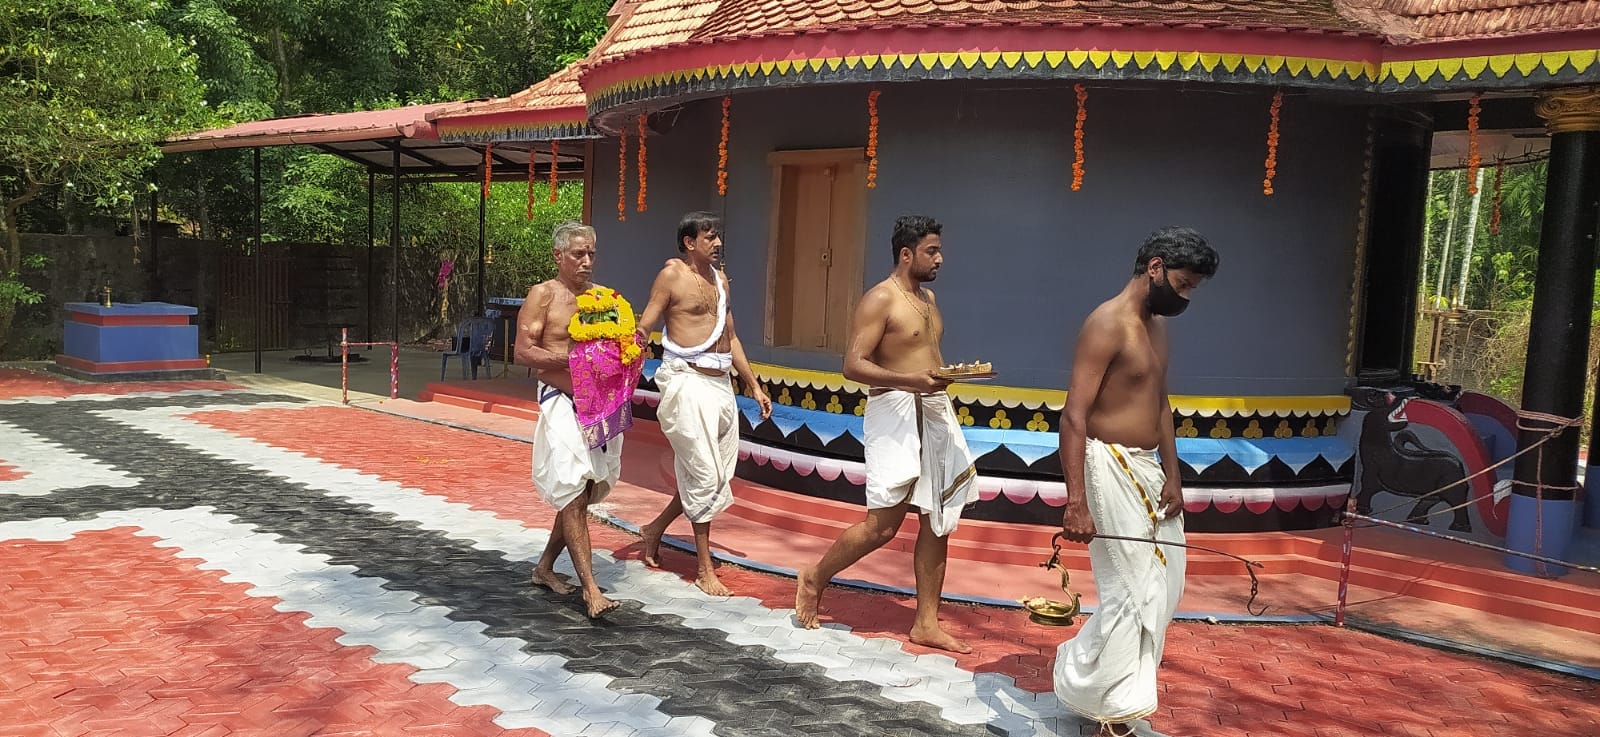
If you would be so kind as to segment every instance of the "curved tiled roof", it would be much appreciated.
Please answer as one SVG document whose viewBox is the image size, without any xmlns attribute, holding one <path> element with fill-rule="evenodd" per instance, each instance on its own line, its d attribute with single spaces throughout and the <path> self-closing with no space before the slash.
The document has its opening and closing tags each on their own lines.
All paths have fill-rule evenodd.
<svg viewBox="0 0 1600 737">
<path fill-rule="evenodd" d="M 1331 0 L 1170 0 L 1166 2 L 1143 0 L 722 0 L 708 19 L 695 37 L 714 38 L 798 30 L 813 30 L 910 24 L 1065 23 L 1104 24 L 1212 25 L 1343 31 L 1361 30 L 1359 26 L 1338 15 Z"/>
<path fill-rule="evenodd" d="M 567 108 L 582 109 L 586 103 L 585 94 L 579 82 L 582 62 L 576 62 L 525 89 L 507 97 L 465 102 L 446 107 L 433 113 L 431 119 L 440 120 L 515 111 L 552 110 Z"/>
<path fill-rule="evenodd" d="M 526 89 L 504 98 L 461 103 L 436 112 L 432 116 L 441 138 L 448 142 L 497 142 L 505 140 L 544 140 L 588 137 L 593 134 L 587 123 L 586 96 L 579 80 L 583 62 L 576 62 Z"/>
<path fill-rule="evenodd" d="M 1215 27 L 1292 30 L 1385 35 L 1399 43 L 1499 38 L 1562 31 L 1600 29 L 1600 0 L 735 0 L 621 0 L 620 19 L 589 59 L 601 63 L 617 57 L 686 43 L 819 31 L 953 25 L 1098 25 L 1144 27 Z"/>
<path fill-rule="evenodd" d="M 1350 5 L 1371 6 L 1389 16 L 1393 25 L 1389 30 L 1398 40 L 1417 41 L 1444 41 L 1492 38 L 1556 32 L 1600 29 L 1600 0 L 1378 0 L 1370 1 Z"/>
</svg>

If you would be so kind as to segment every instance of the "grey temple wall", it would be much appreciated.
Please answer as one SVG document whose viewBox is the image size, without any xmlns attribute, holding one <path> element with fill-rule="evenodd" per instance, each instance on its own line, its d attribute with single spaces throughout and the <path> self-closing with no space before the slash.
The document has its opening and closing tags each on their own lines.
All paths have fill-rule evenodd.
<svg viewBox="0 0 1600 737">
<path fill-rule="evenodd" d="M 1179 394 L 1260 396 L 1342 393 L 1366 116 L 1362 106 L 1289 95 L 1283 108 L 1274 197 L 1261 192 L 1270 91 L 1177 90 L 1171 86 L 1091 90 L 1087 106 L 1085 180 L 1080 192 L 1071 192 L 1073 97 L 1071 86 L 1042 82 L 1033 87 L 938 83 L 889 86 L 881 96 L 878 188 L 868 191 L 864 281 L 870 286 L 889 272 L 891 223 L 902 213 L 928 214 L 943 222 L 946 264 L 934 286 L 946 316 L 945 357 L 992 359 L 1008 385 L 1060 388 L 1066 386 L 1072 339 L 1083 317 L 1130 278 L 1137 247 L 1155 227 L 1188 224 L 1206 235 L 1222 256 L 1219 276 L 1199 290 L 1189 311 L 1173 322 L 1170 389 Z M 733 97 L 729 191 L 725 204 L 714 192 L 719 98 L 688 103 L 669 132 L 648 141 L 648 211 L 636 212 L 636 139 L 629 139 L 626 222 L 616 220 L 617 140 L 597 145 L 593 213 L 602 250 L 597 279 L 642 303 L 662 261 L 675 255 L 673 232 L 682 212 L 702 208 L 726 213 L 726 259 L 740 331 L 751 360 L 819 370 L 840 370 L 840 357 L 761 345 L 771 195 L 767 153 L 776 150 L 866 146 L 866 86 L 745 92 Z"/>
</svg>

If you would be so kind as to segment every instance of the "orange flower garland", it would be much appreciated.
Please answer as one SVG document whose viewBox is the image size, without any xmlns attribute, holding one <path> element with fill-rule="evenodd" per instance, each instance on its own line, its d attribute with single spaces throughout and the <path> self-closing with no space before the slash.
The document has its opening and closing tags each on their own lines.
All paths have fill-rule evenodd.
<svg viewBox="0 0 1600 737">
<path fill-rule="evenodd" d="M 725 96 L 722 101 L 721 131 L 718 149 L 718 161 L 717 184 L 719 196 L 726 196 L 728 174 L 727 169 L 730 120 L 731 96 Z"/>
<path fill-rule="evenodd" d="M 638 212 L 645 212 L 647 208 L 647 158 L 646 147 L 647 131 L 646 127 L 647 115 L 641 114 L 638 118 L 638 176 L 639 184 L 636 207 Z"/>
<path fill-rule="evenodd" d="M 484 156 L 484 176 L 482 188 L 482 195 L 486 200 L 490 195 L 490 188 L 493 164 L 492 159 L 492 143 L 486 145 Z"/>
<path fill-rule="evenodd" d="M 621 128 L 619 136 L 618 172 L 617 195 L 617 203 L 618 221 L 626 221 L 626 199 L 625 194 L 627 153 L 627 128 Z"/>
<path fill-rule="evenodd" d="M 558 199 L 559 140 L 551 140 L 551 158 L 549 178 L 549 203 L 553 204 L 557 203 Z"/>
<path fill-rule="evenodd" d="M 534 148 L 531 144 L 528 150 L 526 206 L 525 218 L 531 221 L 533 218 L 534 202 L 535 162 L 536 157 Z"/>
<path fill-rule="evenodd" d="M 1081 84 L 1075 84 L 1074 89 L 1076 97 L 1076 111 L 1074 133 L 1074 158 L 1072 173 L 1071 189 L 1078 192 L 1082 185 L 1084 173 L 1084 129 L 1086 118 L 1087 88 Z"/>
<path fill-rule="evenodd" d="M 1481 93 L 1476 93 L 1470 100 L 1467 124 L 1468 136 L 1468 152 L 1467 171 L 1468 195 L 1474 195 L 1478 194 L 1477 177 L 1481 162 L 1478 133 L 1479 129 L 1479 117 L 1481 110 Z"/>
<path fill-rule="evenodd" d="M 1269 131 L 1267 137 L 1268 151 L 1265 163 L 1265 176 L 1263 180 L 1263 193 L 1267 196 L 1274 194 L 1273 181 L 1275 177 L 1277 165 L 1277 151 L 1279 139 L 1280 114 L 1283 96 L 1281 91 L 1275 91 L 1270 108 L 1270 116 Z"/>
<path fill-rule="evenodd" d="M 874 89 L 869 93 L 868 100 L 869 122 L 869 132 L 867 149 L 868 167 L 866 186 L 870 189 L 876 187 L 877 169 L 877 153 L 879 122 L 877 103 L 880 94 L 879 90 Z"/>
<path fill-rule="evenodd" d="M 1502 159 L 1497 162 L 1493 186 L 1493 208 L 1490 225 L 1491 234 L 1498 235 L 1500 231 L 1502 196 L 1502 182 L 1505 165 L 1505 161 Z"/>
</svg>

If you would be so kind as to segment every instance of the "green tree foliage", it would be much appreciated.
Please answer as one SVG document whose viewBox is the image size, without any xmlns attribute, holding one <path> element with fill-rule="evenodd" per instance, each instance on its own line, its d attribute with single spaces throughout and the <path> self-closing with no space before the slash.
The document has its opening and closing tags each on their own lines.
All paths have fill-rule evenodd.
<svg viewBox="0 0 1600 737">
<path fill-rule="evenodd" d="M 193 41 L 210 103 L 229 120 L 395 107 L 401 105 L 508 95 L 542 79 L 588 52 L 605 31 L 606 0 L 174 0 L 163 23 Z M 302 146 L 262 149 L 264 237 L 269 240 L 355 244 L 367 242 L 367 174 L 361 167 Z M 249 151 L 224 151 L 173 156 L 162 167 L 163 200 L 167 216 L 189 223 L 195 236 L 240 242 L 254 235 Z M 476 185 L 434 184 L 402 188 L 402 231 L 406 245 L 445 251 L 476 243 Z M 531 230 L 524 218 L 521 195 L 502 196 L 496 184 L 497 199 L 515 200 L 515 208 L 494 202 L 488 210 L 490 241 L 508 254 L 519 250 L 522 234 Z M 379 195 L 376 240 L 387 244 L 389 196 Z M 565 211 L 536 196 L 536 225 Z M 562 200 L 582 198 L 576 189 Z M 388 187 L 380 171 L 378 188 Z M 505 184 L 526 192 L 526 184 Z"/>
<path fill-rule="evenodd" d="M 0 4 L 0 222 L 6 241 L 0 251 L 0 347 L 18 303 L 35 303 L 41 296 L 21 283 L 21 269 L 38 261 L 22 253 L 19 239 L 23 208 L 47 196 L 68 192 L 74 201 L 106 209 L 130 204 L 145 171 L 160 155 L 154 144 L 172 132 L 204 121 L 203 88 L 197 76 L 197 59 L 186 44 L 155 22 L 166 6 L 159 0 L 16 0 Z"/>
<path fill-rule="evenodd" d="M 1498 234 L 1493 227 L 1495 219 L 1494 169 L 1487 170 L 1478 220 L 1477 238 L 1467 270 L 1468 286 L 1463 307 L 1475 321 L 1491 326 L 1486 335 L 1472 334 L 1470 354 L 1485 366 L 1486 383 L 1466 388 L 1493 394 L 1513 404 L 1520 404 L 1525 368 L 1528 336 L 1543 219 L 1548 162 L 1540 161 L 1506 166 L 1501 174 Z M 1464 171 L 1435 171 L 1428 199 L 1429 246 L 1425 282 L 1420 286 L 1428 308 L 1449 308 L 1461 273 L 1463 248 L 1472 201 L 1467 193 Z M 1454 214 L 1456 223 L 1448 263 L 1443 262 L 1451 205 L 1452 178 L 1460 185 Z M 1600 306 L 1592 312 L 1589 366 L 1600 360 Z M 1427 357 L 1429 334 L 1419 329 L 1418 360 Z M 1445 269 L 1446 285 L 1443 295 L 1435 294 L 1439 269 Z M 1586 406 L 1592 406 L 1595 390 L 1593 374 L 1588 379 Z M 1600 272 L 1595 273 L 1596 296 L 1600 299 Z"/>
<path fill-rule="evenodd" d="M 1467 265 L 1468 285 L 1463 306 L 1469 309 L 1508 310 L 1527 303 L 1531 299 L 1541 226 L 1547 163 L 1540 161 L 1506 166 L 1501 175 L 1498 234 L 1494 227 L 1496 205 L 1493 184 L 1497 172 L 1492 168 L 1486 170 L 1471 261 Z M 1423 289 L 1426 305 L 1450 307 L 1459 279 L 1472 201 L 1467 192 L 1467 174 L 1461 170 L 1444 170 L 1433 173 L 1427 208 L 1429 239 Z M 1452 184 L 1458 188 L 1454 216 L 1454 229 L 1450 228 Z M 1443 294 L 1435 294 L 1441 268 L 1445 271 Z M 1448 249 L 1449 263 L 1442 261 Z"/>
</svg>

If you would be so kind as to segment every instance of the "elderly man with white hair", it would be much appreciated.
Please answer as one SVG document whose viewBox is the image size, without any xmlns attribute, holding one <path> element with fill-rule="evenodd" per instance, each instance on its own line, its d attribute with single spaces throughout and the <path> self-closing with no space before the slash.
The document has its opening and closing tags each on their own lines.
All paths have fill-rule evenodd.
<svg viewBox="0 0 1600 737">
<path fill-rule="evenodd" d="M 578 309 L 577 296 L 593 288 L 592 275 L 596 252 L 595 230 L 590 226 L 568 221 L 554 229 L 553 251 L 558 277 L 532 286 L 518 317 L 517 361 L 538 370 L 540 413 L 533 444 L 532 477 L 540 497 L 559 511 L 551 538 L 533 573 L 534 582 L 562 595 L 573 591 L 570 581 L 554 571 L 553 565 L 563 549 L 568 550 L 579 579 L 589 616 L 596 617 L 619 606 L 604 596 L 593 578 L 587 508 L 605 498 L 620 478 L 622 436 L 612 437 L 599 448 L 591 448 L 579 423 L 573 399 L 573 382 L 569 369 L 570 337 L 567 326 Z"/>
</svg>

